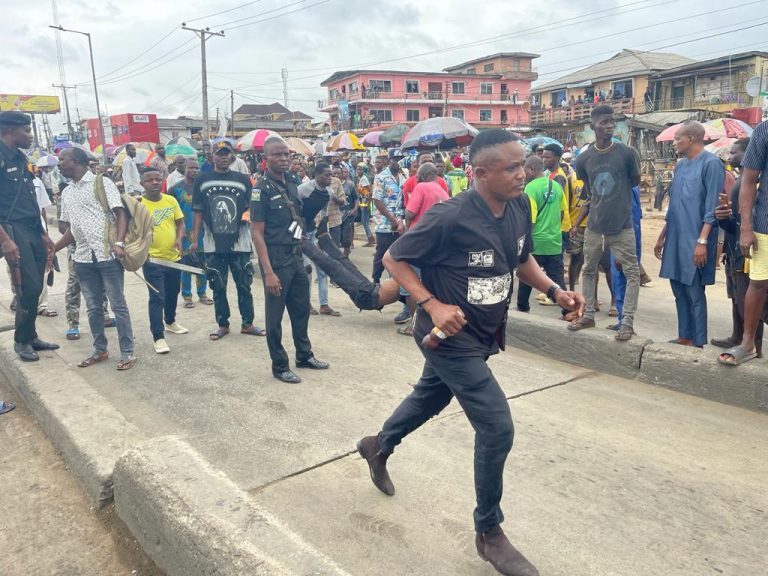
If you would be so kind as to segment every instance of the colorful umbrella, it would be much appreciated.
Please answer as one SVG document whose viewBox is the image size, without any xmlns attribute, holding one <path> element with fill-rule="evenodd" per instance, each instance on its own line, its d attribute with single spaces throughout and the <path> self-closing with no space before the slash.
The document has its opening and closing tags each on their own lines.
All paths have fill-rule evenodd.
<svg viewBox="0 0 768 576">
<path fill-rule="evenodd" d="M 196 157 L 198 153 L 198 149 L 194 147 L 180 144 L 168 144 L 165 146 L 166 156 L 168 158 L 172 158 L 179 155 L 187 157 Z"/>
<path fill-rule="evenodd" d="M 733 118 L 718 118 L 704 123 L 723 133 L 724 137 L 733 138 L 737 138 L 750 137 L 753 132 L 753 128 L 744 122 Z"/>
<path fill-rule="evenodd" d="M 730 154 L 731 147 L 736 140 L 735 138 L 724 137 L 705 146 L 705 150 L 709 151 L 717 156 L 721 159 L 727 161 Z"/>
<path fill-rule="evenodd" d="M 350 132 L 342 132 L 337 135 L 332 137 L 329 141 L 327 147 L 327 151 L 338 151 L 342 150 L 347 151 L 363 150 L 365 149 L 363 145 L 359 140 L 356 135 Z"/>
<path fill-rule="evenodd" d="M 313 144 L 313 147 L 316 154 L 323 155 L 326 151 L 327 146 L 326 143 L 319 139 Z"/>
<path fill-rule="evenodd" d="M 201 145 L 199 141 L 191 138 L 182 137 L 178 137 L 170 140 L 165 144 L 166 150 L 166 154 L 169 155 L 168 150 L 169 147 L 177 145 L 187 147 L 191 147 L 198 151 L 202 149 Z"/>
<path fill-rule="evenodd" d="M 44 155 L 35 162 L 35 166 L 40 168 L 47 167 L 53 167 L 58 165 L 59 161 L 57 157 L 53 155 Z"/>
<path fill-rule="evenodd" d="M 721 128 L 717 128 L 709 124 L 705 123 L 701 125 L 705 128 L 705 132 L 704 141 L 713 141 L 725 137 L 725 131 Z M 669 142 L 673 141 L 677 131 L 684 123 L 679 123 L 667 128 L 656 137 L 656 142 Z"/>
<path fill-rule="evenodd" d="M 135 146 L 136 150 L 135 162 L 139 164 L 145 163 L 154 150 L 154 144 L 146 142 L 130 142 Z M 113 165 L 121 165 L 126 157 L 125 147 L 129 144 L 125 144 L 116 148 L 113 152 L 114 156 Z"/>
<path fill-rule="evenodd" d="M 550 144 L 556 144 L 562 148 L 563 144 L 555 139 L 550 137 L 544 136 L 536 136 L 523 141 L 529 150 L 534 146 L 546 146 Z"/>
<path fill-rule="evenodd" d="M 383 147 L 396 146 L 401 145 L 404 135 L 408 132 L 409 128 L 406 124 L 395 124 L 380 135 L 379 140 Z"/>
<path fill-rule="evenodd" d="M 88 156 L 89 160 L 96 160 L 98 155 L 90 150 L 88 146 L 82 144 L 66 141 L 68 142 L 61 142 L 54 148 L 57 154 L 59 154 L 64 150 L 73 148 L 77 148 L 83 150 Z"/>
<path fill-rule="evenodd" d="M 364 136 L 362 140 L 362 145 L 370 147 L 378 147 L 382 146 L 380 138 L 384 131 L 371 131 Z"/>
<path fill-rule="evenodd" d="M 288 137 L 286 141 L 290 150 L 295 153 L 301 154 L 305 156 L 310 157 L 315 154 L 315 150 L 313 146 L 308 142 L 300 138 L 294 137 Z"/>
<path fill-rule="evenodd" d="M 415 124 L 404 136 L 402 142 L 402 148 L 449 146 L 457 145 L 462 146 L 470 144 L 479 133 L 477 129 L 460 119 L 451 117 L 434 117 Z"/>
<path fill-rule="evenodd" d="M 279 136 L 277 133 L 266 129 L 257 129 L 247 133 L 235 142 L 235 148 L 240 151 L 244 151 L 253 150 L 262 151 L 266 139 L 272 136 Z"/>
</svg>

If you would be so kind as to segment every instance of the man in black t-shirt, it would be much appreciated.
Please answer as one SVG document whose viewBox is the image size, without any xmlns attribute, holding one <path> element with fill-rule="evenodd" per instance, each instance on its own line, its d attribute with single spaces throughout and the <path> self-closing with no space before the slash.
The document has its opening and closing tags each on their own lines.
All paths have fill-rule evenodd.
<svg viewBox="0 0 768 576">
<path fill-rule="evenodd" d="M 475 467 L 476 508 L 474 513 L 477 553 L 503 574 L 538 575 L 538 571 L 509 542 L 500 527 L 504 517 L 500 508 L 503 468 L 513 440 L 513 426 L 507 399 L 485 361 L 504 347 L 504 334 L 515 269 L 520 280 L 536 288 L 567 309 L 581 311 L 584 299 L 553 284 L 531 257 L 531 207 L 525 195 L 524 151 L 514 135 L 504 130 L 482 131 L 471 146 L 470 161 L 475 171 L 475 188 L 433 207 L 414 228 L 395 241 L 383 259 L 392 277 L 417 300 L 418 309 L 414 322 L 414 334 L 425 360 L 422 376 L 412 392 L 393 413 L 376 436 L 367 436 L 358 442 L 358 452 L 367 460 L 374 485 L 387 495 L 394 495 L 394 487 L 386 469 L 386 460 L 403 438 L 443 410 L 455 395 L 476 432 Z M 429 333 L 432 341 L 443 339 L 436 348 L 423 342 Z M 422 268 L 421 281 L 412 266 Z"/>
<path fill-rule="evenodd" d="M 196 178 L 193 190 L 193 209 L 194 213 L 193 236 L 189 249 L 194 253 L 198 248 L 198 240 L 203 229 L 203 247 L 209 283 L 213 293 L 214 307 L 218 328 L 208 336 L 213 341 L 219 340 L 229 333 L 230 309 L 227 296 L 227 278 L 230 270 L 236 287 L 241 321 L 241 334 L 264 336 L 267 332 L 253 324 L 254 310 L 251 288 L 253 273 L 251 261 L 252 245 L 248 223 L 243 220 L 243 215 L 248 209 L 251 192 L 251 182 L 247 175 L 230 170 L 233 154 L 232 145 L 226 141 L 220 141 L 213 146 L 214 170 L 201 174 Z"/>
<path fill-rule="evenodd" d="M 595 143 L 577 157 L 575 168 L 577 175 L 583 182 L 582 196 L 586 199 L 576 220 L 572 223 L 571 236 L 575 237 L 583 220 L 588 217 L 584 238 L 583 293 L 586 299 L 586 314 L 567 325 L 569 330 L 575 331 L 596 326 L 594 318 L 597 304 L 597 282 L 598 266 L 605 250 L 610 251 L 616 260 L 620 262 L 627 281 L 627 286 L 621 322 L 615 337 L 618 341 L 628 341 L 634 335 L 633 324 L 639 295 L 640 275 L 632 217 L 632 188 L 640 183 L 640 169 L 638 153 L 632 148 L 612 139 L 616 123 L 611 106 L 603 105 L 594 108 L 591 113 L 591 123 L 596 139 Z"/>
</svg>

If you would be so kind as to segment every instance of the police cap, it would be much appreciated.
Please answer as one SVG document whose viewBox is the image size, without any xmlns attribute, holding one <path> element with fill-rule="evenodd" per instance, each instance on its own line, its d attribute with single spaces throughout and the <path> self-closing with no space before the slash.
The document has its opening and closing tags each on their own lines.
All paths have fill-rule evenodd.
<svg viewBox="0 0 768 576">
<path fill-rule="evenodd" d="M 26 114 L 16 111 L 7 111 L 5 112 L 0 112 L 0 125 L 5 126 L 25 126 L 31 124 L 31 118 Z"/>
</svg>

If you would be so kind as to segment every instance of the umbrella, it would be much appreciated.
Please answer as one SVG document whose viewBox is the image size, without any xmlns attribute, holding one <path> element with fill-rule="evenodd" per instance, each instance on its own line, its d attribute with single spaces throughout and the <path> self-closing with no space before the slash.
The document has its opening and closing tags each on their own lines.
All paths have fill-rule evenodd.
<svg viewBox="0 0 768 576">
<path fill-rule="evenodd" d="M 58 155 L 64 150 L 68 149 L 77 148 L 83 150 L 87 155 L 89 160 L 96 160 L 98 155 L 93 152 L 86 146 L 82 144 L 67 141 L 67 142 L 58 143 L 55 149 Z"/>
<path fill-rule="evenodd" d="M 550 137 L 544 136 L 536 136 L 523 141 L 530 150 L 534 146 L 540 146 L 538 147 L 546 146 L 551 144 L 555 144 L 563 148 L 563 144 L 555 139 Z"/>
<path fill-rule="evenodd" d="M 381 146 L 395 146 L 400 145 L 405 134 L 408 132 L 409 128 L 406 124 L 395 124 L 380 135 L 379 139 Z"/>
<path fill-rule="evenodd" d="M 121 165 L 126 157 L 125 147 L 129 144 L 133 144 L 136 149 L 135 163 L 142 164 L 147 161 L 154 150 L 154 144 L 146 142 L 132 142 L 130 143 L 119 146 L 112 152 L 115 156 L 113 161 L 113 165 Z"/>
<path fill-rule="evenodd" d="M 717 130 L 721 131 L 725 137 L 732 138 L 737 138 L 750 137 L 753 132 L 753 128 L 744 122 L 733 118 L 720 118 L 706 122 L 705 124 L 712 127 Z"/>
<path fill-rule="evenodd" d="M 731 147 L 736 140 L 736 138 L 724 137 L 705 146 L 705 150 L 714 154 L 726 162 L 730 154 Z"/>
<path fill-rule="evenodd" d="M 328 151 L 335 151 L 344 150 L 349 151 L 360 150 L 364 150 L 364 146 L 359 140 L 356 135 L 350 132 L 342 132 L 331 138 L 328 143 L 327 148 Z"/>
<path fill-rule="evenodd" d="M 289 148 L 292 152 L 301 154 L 305 156 L 310 157 L 315 154 L 315 148 L 308 142 L 300 138 L 294 137 L 290 137 L 286 139 Z"/>
<path fill-rule="evenodd" d="M 380 138 L 384 131 L 371 131 L 364 136 L 362 140 L 362 145 L 370 147 L 378 147 L 382 146 Z"/>
<path fill-rule="evenodd" d="M 327 146 L 326 143 L 319 139 L 313 144 L 313 147 L 316 154 L 323 155 L 326 151 Z"/>
<path fill-rule="evenodd" d="M 52 167 L 58 165 L 59 161 L 57 157 L 53 155 L 45 155 L 40 158 L 36 161 L 35 166 L 40 168 L 47 167 Z"/>
<path fill-rule="evenodd" d="M 198 151 L 202 149 L 200 142 L 194 139 L 183 137 L 179 137 L 169 140 L 165 145 L 167 154 L 170 155 L 168 152 L 169 147 L 176 145 L 188 147 L 191 147 Z"/>
<path fill-rule="evenodd" d="M 702 124 L 705 130 L 704 140 L 717 140 L 726 136 L 723 128 L 717 128 L 707 123 Z M 677 131 L 684 123 L 680 123 L 671 126 L 662 131 L 656 138 L 656 142 L 669 142 L 673 141 Z"/>
<path fill-rule="evenodd" d="M 469 144 L 480 133 L 477 129 L 460 119 L 451 117 L 435 117 L 417 123 L 407 132 L 402 141 L 402 148 L 449 146 L 457 145 L 461 146 Z"/>
<path fill-rule="evenodd" d="M 264 143 L 266 139 L 272 136 L 279 136 L 277 133 L 266 129 L 257 129 L 247 133 L 235 142 L 235 148 L 240 151 L 256 150 L 259 151 L 263 150 Z"/>
</svg>

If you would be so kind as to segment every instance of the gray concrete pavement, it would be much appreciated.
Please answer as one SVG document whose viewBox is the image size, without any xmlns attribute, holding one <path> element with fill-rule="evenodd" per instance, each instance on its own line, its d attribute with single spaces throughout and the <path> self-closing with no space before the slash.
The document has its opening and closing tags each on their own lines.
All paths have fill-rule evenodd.
<svg viewBox="0 0 768 576">
<path fill-rule="evenodd" d="M 333 364 L 328 372 L 300 371 L 306 382 L 292 387 L 272 379 L 265 339 L 233 333 L 215 344 L 206 337 L 214 325 L 212 308 L 179 309 L 178 321 L 191 329 L 190 335 L 167 335 L 172 353 L 159 357 L 152 351 L 146 311 L 146 289 L 136 278 L 126 277 L 139 361 L 134 371 L 116 372 L 116 333 L 109 330 L 114 360 L 82 371 L 74 365 L 91 350 L 84 310 L 81 341 L 64 341 L 63 274 L 50 296 L 61 317 L 40 320 L 41 336 L 62 343 L 59 353 L 45 355 L 39 366 L 21 367 L 29 374 L 46 372 L 45 361 L 61 367 L 50 392 L 64 395 L 73 376 L 138 431 L 136 445 L 165 446 L 172 435 L 210 465 L 201 473 L 150 454 L 126 470 L 134 502 L 146 486 L 177 485 L 180 478 L 196 487 L 197 492 L 177 489 L 194 511 L 207 485 L 215 495 L 219 481 L 205 483 L 222 472 L 233 489 L 250 495 L 252 505 L 289 532 L 297 551 L 312 550 L 350 574 L 492 574 L 472 553 L 472 431 L 455 404 L 407 440 L 391 462 L 398 495 L 388 500 L 370 485 L 364 463 L 352 453 L 357 437 L 374 432 L 418 378 L 422 360 L 412 340 L 398 335 L 391 320 L 399 308 L 390 305 L 383 313 L 358 313 L 340 290 L 331 288 L 331 305 L 343 312 L 342 318 L 312 317 L 309 330 L 317 356 Z M 492 358 L 491 365 L 510 401 L 517 428 L 517 441 L 507 467 L 505 507 L 510 535 L 546 574 L 668 574 L 697 576 L 711 571 L 742 576 L 759 575 L 765 564 L 766 463 L 760 447 L 766 444 L 768 416 L 718 404 L 635 381 L 599 375 L 591 367 L 581 368 L 516 349 Z M 179 515 L 170 508 L 157 510 L 153 526 L 134 525 L 135 532 L 162 534 L 182 552 L 198 539 L 173 538 Z M 211 501 L 212 515 L 198 524 L 248 533 L 248 517 Z M 254 286 L 258 324 L 263 318 L 263 292 L 259 280 Z M 358 247 L 353 257 L 367 272 L 372 251 Z M 224 538 L 222 546 L 241 552 L 250 542 Z M 91 444 L 78 444 L 84 452 L 105 450 L 96 433 Z M 165 466 L 155 474 L 139 474 L 142 463 Z M 109 457 L 117 461 L 127 447 L 116 442 Z M 291 357 L 290 326 L 285 319 L 285 343 Z M 157 552 L 150 537 L 143 542 L 150 555 Z M 160 566 L 171 574 L 183 572 L 172 564 Z M 88 405 L 78 407 L 87 422 Z M 233 327 L 240 324 L 235 310 Z"/>
</svg>

